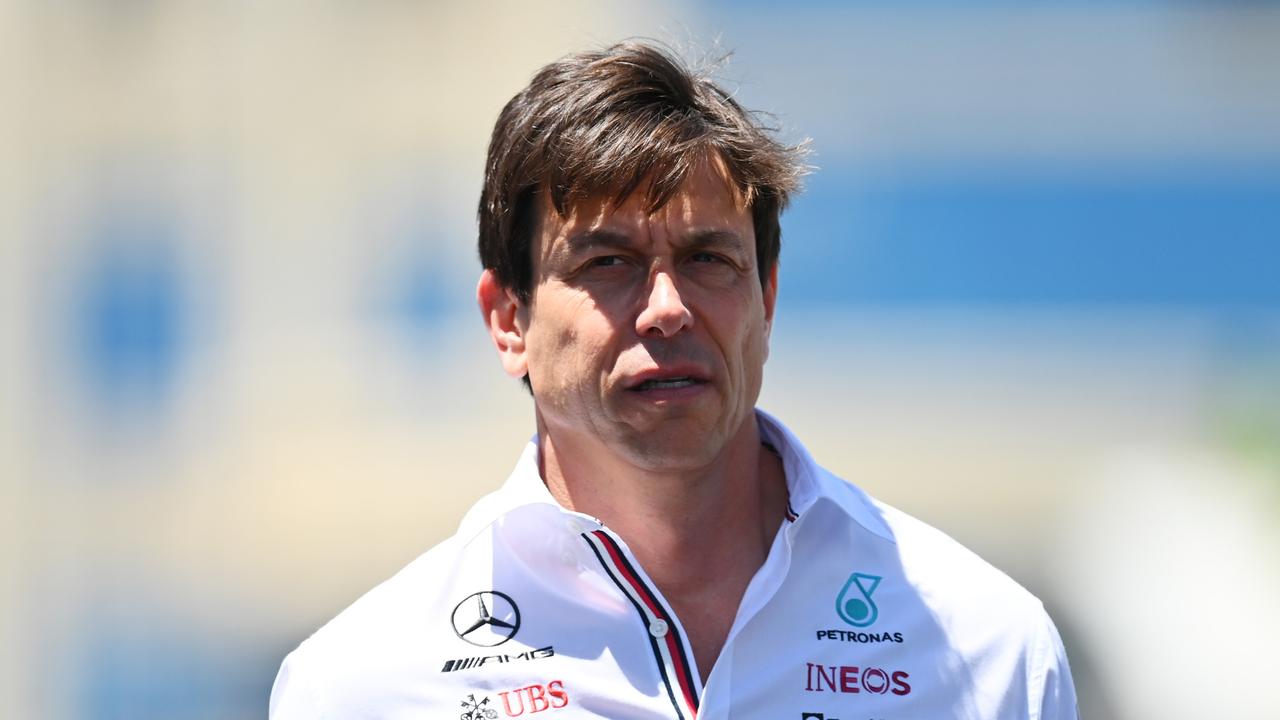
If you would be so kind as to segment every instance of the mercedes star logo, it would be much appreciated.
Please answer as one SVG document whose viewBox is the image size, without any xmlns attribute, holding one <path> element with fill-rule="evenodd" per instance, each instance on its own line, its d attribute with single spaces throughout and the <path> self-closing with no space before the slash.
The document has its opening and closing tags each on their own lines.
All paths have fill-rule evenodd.
<svg viewBox="0 0 1280 720">
<path fill-rule="evenodd" d="M 515 602 L 506 594 L 496 591 L 481 591 L 473 594 L 463 599 L 454 609 L 452 615 L 453 628 L 458 637 L 474 645 L 485 647 L 491 647 L 499 645 L 514 637 L 520 626 L 520 612 Z M 478 632 L 483 628 L 490 628 L 490 633 Z"/>
</svg>

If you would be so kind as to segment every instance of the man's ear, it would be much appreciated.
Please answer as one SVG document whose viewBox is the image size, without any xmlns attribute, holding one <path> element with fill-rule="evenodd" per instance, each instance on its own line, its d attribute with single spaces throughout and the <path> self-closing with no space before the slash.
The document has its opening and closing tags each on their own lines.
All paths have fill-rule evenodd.
<svg viewBox="0 0 1280 720">
<path fill-rule="evenodd" d="M 520 378 L 527 374 L 527 359 L 525 351 L 525 327 L 524 307 L 517 297 L 514 291 L 500 283 L 493 271 L 486 268 L 482 273 L 478 281 L 476 293 L 478 305 L 505 371 L 513 377 Z"/>
</svg>

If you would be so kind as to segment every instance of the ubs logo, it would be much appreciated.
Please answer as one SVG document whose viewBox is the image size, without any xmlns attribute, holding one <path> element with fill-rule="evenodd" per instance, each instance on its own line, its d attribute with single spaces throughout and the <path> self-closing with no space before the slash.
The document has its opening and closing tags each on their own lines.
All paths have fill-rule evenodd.
<svg viewBox="0 0 1280 720">
<path fill-rule="evenodd" d="M 554 680 L 544 684 L 535 684 L 508 691 L 498 693 L 501 701 L 501 708 L 506 717 L 518 717 L 527 713 L 538 713 L 550 710 L 557 710 L 566 707 L 570 701 L 569 696 L 561 680 Z M 494 720 L 498 718 L 497 703 L 492 703 L 488 696 L 477 699 L 475 694 L 471 693 L 460 703 L 463 710 L 460 720 Z"/>
<path fill-rule="evenodd" d="M 488 647 L 500 645 L 511 639 L 518 632 L 521 622 L 519 608 L 510 596 L 495 590 L 474 593 L 465 598 L 455 606 L 451 617 L 453 628 L 458 637 L 474 645 Z M 488 633 L 479 632 L 486 627 L 492 632 Z"/>
<path fill-rule="evenodd" d="M 537 713 L 552 709 L 565 708 L 569 703 L 569 695 L 564 689 L 562 680 L 554 680 L 546 684 L 534 684 L 511 691 L 499 693 L 502 703 L 504 713 L 509 717 L 517 717 L 526 713 Z"/>
<path fill-rule="evenodd" d="M 489 707 L 490 700 L 487 696 L 477 701 L 474 693 L 470 695 L 460 703 L 463 709 L 461 716 L 461 720 L 491 720 L 498 717 L 496 711 Z"/>
</svg>

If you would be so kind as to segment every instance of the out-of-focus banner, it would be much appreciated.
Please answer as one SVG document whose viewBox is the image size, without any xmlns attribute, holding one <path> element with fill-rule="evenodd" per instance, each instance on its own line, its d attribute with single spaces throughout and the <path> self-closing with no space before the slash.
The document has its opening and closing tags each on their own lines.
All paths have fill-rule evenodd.
<svg viewBox="0 0 1280 720">
<path fill-rule="evenodd" d="M 564 53 L 633 36 L 660 38 L 694 61 L 733 56 L 713 69 L 747 107 L 767 112 L 786 140 L 812 139 L 814 172 L 783 220 L 782 286 L 762 404 L 794 426 L 824 465 L 971 546 L 1044 599 L 1064 635 L 1086 718 L 1280 717 L 1269 652 L 1280 639 L 1280 196 L 1280 6 L 1273 3 L 1154 2 L 658 2 L 638 6 L 607 2 L 115 2 L 15 0 L 0 6 L 0 620 L 0 717 L 109 719 L 261 717 L 279 660 L 325 620 L 449 533 L 471 502 L 503 481 L 534 426 L 528 396 L 500 372 L 474 308 L 476 209 L 488 133 L 501 106 L 543 64 Z"/>
</svg>

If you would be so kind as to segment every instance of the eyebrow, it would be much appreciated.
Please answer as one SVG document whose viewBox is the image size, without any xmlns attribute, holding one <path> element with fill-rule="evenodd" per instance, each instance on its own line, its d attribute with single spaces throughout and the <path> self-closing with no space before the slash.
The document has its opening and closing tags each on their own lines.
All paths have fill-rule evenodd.
<svg viewBox="0 0 1280 720">
<path fill-rule="evenodd" d="M 685 246 L 695 248 L 713 248 L 746 249 L 748 244 L 743 237 L 736 232 L 729 230 L 711 228 L 709 229 L 696 229 L 685 236 Z"/>
<path fill-rule="evenodd" d="M 581 252 L 599 248 L 629 248 L 633 246 L 631 238 L 626 234 L 602 228 L 594 228 L 575 233 L 567 238 L 566 243 L 570 252 Z M 746 244 L 741 235 L 734 231 L 714 228 L 692 230 L 685 234 L 679 243 L 680 249 L 701 248 L 743 248 Z"/>
<path fill-rule="evenodd" d="M 606 229 L 595 228 L 582 231 L 569 236 L 566 241 L 568 248 L 571 252 L 579 252 L 602 247 L 612 247 L 623 248 L 631 246 L 631 242 L 627 235 Z"/>
</svg>

